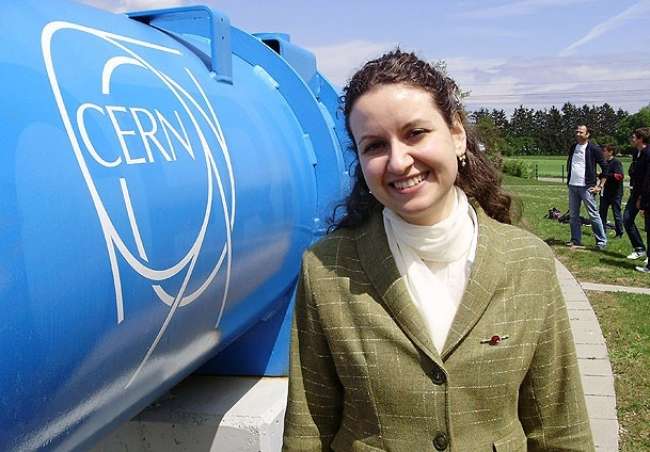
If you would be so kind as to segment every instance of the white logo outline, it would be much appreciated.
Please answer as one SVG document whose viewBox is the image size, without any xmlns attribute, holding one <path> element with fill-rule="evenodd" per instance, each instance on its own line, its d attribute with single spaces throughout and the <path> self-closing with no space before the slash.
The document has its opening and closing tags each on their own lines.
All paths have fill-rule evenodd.
<svg viewBox="0 0 650 452">
<path fill-rule="evenodd" d="M 219 313 L 215 328 L 219 325 L 229 290 L 232 260 L 232 231 L 234 226 L 236 199 L 235 194 L 235 182 L 228 148 L 221 127 L 214 110 L 199 82 L 189 69 L 184 68 L 208 109 L 209 113 L 177 82 L 169 76 L 158 70 L 122 43 L 127 43 L 161 51 L 172 55 L 183 56 L 178 50 L 65 21 L 55 21 L 47 24 L 42 30 L 41 43 L 44 61 L 54 97 L 65 128 L 97 213 L 107 246 L 115 290 L 117 319 L 118 324 L 124 320 L 124 314 L 121 279 L 115 248 L 134 271 L 151 281 L 164 281 L 188 269 L 177 296 L 170 295 L 158 284 L 152 285 L 153 290 L 162 302 L 168 305 L 170 309 L 156 337 L 125 387 L 129 386 L 136 378 L 155 349 L 170 323 L 178 307 L 186 305 L 196 300 L 209 286 L 226 260 L 226 270 L 224 290 Z M 206 209 L 199 233 L 186 255 L 171 267 L 160 270 L 153 269 L 145 264 L 148 260 L 140 237 L 125 178 L 119 178 L 129 220 L 139 256 L 145 263 L 140 262 L 127 247 L 113 224 L 99 194 L 87 165 L 74 129 L 63 100 L 52 57 L 51 44 L 54 34 L 63 29 L 71 29 L 87 33 L 104 40 L 125 52 L 130 56 L 113 57 L 105 63 L 102 75 L 102 92 L 107 95 L 110 91 L 110 81 L 112 73 L 119 65 L 128 64 L 139 66 L 152 72 L 174 95 L 190 118 L 199 138 L 205 158 L 208 187 Z M 220 257 L 204 283 L 190 295 L 185 293 L 203 244 L 210 216 L 213 197 L 213 177 L 215 179 L 223 209 L 226 238 Z M 229 210 L 221 177 L 211 150 L 204 135 L 186 101 L 193 105 L 208 125 L 218 142 L 227 169 L 231 196 Z"/>
</svg>

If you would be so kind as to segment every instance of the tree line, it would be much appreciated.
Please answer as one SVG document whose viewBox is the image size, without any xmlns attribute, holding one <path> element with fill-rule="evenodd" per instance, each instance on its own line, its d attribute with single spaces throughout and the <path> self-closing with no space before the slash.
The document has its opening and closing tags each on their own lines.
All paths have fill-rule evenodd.
<svg viewBox="0 0 650 452">
<path fill-rule="evenodd" d="M 518 155 L 566 155 L 568 149 L 575 144 L 575 127 L 580 124 L 586 124 L 591 130 L 591 140 L 601 145 L 610 144 L 617 145 L 619 152 L 625 154 L 630 150 L 629 136 L 637 127 L 650 127 L 650 104 L 632 115 L 622 109 L 615 110 L 607 103 L 600 105 L 584 105 L 580 107 L 568 102 L 559 109 L 554 106 L 549 109 L 535 110 L 522 105 L 515 109 L 511 118 L 502 110 L 482 108 L 470 114 L 479 138 L 490 156 L 501 155 L 509 156 Z"/>
</svg>

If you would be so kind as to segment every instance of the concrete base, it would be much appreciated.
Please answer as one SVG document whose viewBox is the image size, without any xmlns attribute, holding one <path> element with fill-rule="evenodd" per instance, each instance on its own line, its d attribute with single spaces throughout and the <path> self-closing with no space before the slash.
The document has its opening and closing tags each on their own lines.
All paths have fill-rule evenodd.
<svg viewBox="0 0 650 452">
<path fill-rule="evenodd" d="M 282 445 L 283 421 L 287 396 L 287 377 L 275 378 L 202 376 L 192 375 L 130 421 L 123 425 L 95 446 L 94 452 L 140 451 L 155 452 L 176 451 L 251 452 L 278 452 Z"/>
</svg>

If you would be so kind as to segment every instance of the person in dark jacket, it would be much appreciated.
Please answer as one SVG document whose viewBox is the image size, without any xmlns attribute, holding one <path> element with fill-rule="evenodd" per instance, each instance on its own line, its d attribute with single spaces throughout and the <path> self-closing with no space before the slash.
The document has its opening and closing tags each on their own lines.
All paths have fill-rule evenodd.
<svg viewBox="0 0 650 452">
<path fill-rule="evenodd" d="M 650 155 L 648 155 L 650 147 L 646 146 L 639 156 L 643 155 L 643 160 L 646 165 L 642 168 L 643 174 L 643 179 L 638 178 L 637 176 L 635 189 L 637 196 L 635 208 L 643 212 L 646 234 L 647 243 L 650 244 L 650 171 L 648 171 L 648 163 L 650 163 Z M 636 271 L 646 273 L 650 273 L 650 264 L 646 258 L 645 265 L 635 267 Z M 650 128 L 643 128 L 643 134 L 647 134 L 650 139 Z M 638 159 L 637 160 L 637 164 L 633 170 L 636 177 L 639 170 Z"/>
<path fill-rule="evenodd" d="M 576 145 L 570 149 L 567 161 L 568 177 L 569 201 L 571 239 L 566 245 L 571 246 L 581 246 L 581 232 L 580 205 L 584 203 L 591 222 L 592 230 L 596 240 L 596 246 L 601 250 L 605 248 L 607 243 L 607 237 L 598 210 L 595 197 L 600 191 L 605 181 L 607 166 L 599 146 L 589 141 L 590 132 L 586 125 L 578 125 L 576 129 Z M 601 174 L 596 177 L 596 163 L 601 167 Z"/>
<path fill-rule="evenodd" d="M 607 162 L 606 182 L 601 192 L 599 211 L 603 226 L 607 226 L 607 216 L 610 205 L 613 213 L 615 225 L 615 238 L 622 237 L 623 233 L 621 206 L 623 191 L 623 185 L 624 175 L 622 163 L 614 157 L 616 150 L 614 145 L 609 144 L 604 147 L 603 152 L 604 157 Z"/>
<path fill-rule="evenodd" d="M 639 210 L 638 201 L 644 181 L 647 169 L 647 165 L 648 143 L 650 143 L 650 128 L 638 128 L 633 133 L 631 137 L 631 142 L 636 152 L 633 156 L 633 162 L 629 169 L 630 181 L 630 195 L 623 214 L 623 221 L 625 229 L 633 248 L 632 253 L 626 257 L 629 259 L 639 259 L 646 256 L 646 248 L 639 232 L 635 224 L 635 220 Z"/>
</svg>

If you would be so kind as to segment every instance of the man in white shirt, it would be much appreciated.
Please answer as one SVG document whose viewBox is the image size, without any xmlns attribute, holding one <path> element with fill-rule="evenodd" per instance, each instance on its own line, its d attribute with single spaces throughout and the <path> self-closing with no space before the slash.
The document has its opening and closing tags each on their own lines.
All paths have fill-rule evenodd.
<svg viewBox="0 0 650 452">
<path fill-rule="evenodd" d="M 568 176 L 569 202 L 571 239 L 566 245 L 571 246 L 582 246 L 580 210 L 581 203 L 584 203 L 591 222 L 592 230 L 596 240 L 596 246 L 601 250 L 606 247 L 607 239 L 596 203 L 596 197 L 604 185 L 607 165 L 599 147 L 589 141 L 590 132 L 586 125 L 578 125 L 576 129 L 576 145 L 570 150 L 567 162 Z M 596 177 L 596 163 L 600 166 L 602 170 L 600 176 Z"/>
</svg>

